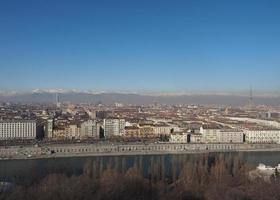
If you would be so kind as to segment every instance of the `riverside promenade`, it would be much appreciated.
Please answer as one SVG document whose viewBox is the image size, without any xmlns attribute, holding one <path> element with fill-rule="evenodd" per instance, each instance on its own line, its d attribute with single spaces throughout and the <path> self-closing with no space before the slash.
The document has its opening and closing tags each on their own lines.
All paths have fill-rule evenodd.
<svg viewBox="0 0 280 200">
<path fill-rule="evenodd" d="M 102 143 L 86 144 L 78 143 L 76 144 L 48 144 L 37 146 L 14 146 L 8 147 L 0 146 L 0 159 L 4 160 L 15 159 L 32 159 L 49 158 L 64 157 L 87 156 L 96 156 L 119 155 L 145 155 L 168 154 L 180 154 L 195 153 L 218 152 L 260 151 L 280 151 L 280 144 L 196 144 L 162 143 L 150 143 L 146 144 L 142 143 Z"/>
</svg>

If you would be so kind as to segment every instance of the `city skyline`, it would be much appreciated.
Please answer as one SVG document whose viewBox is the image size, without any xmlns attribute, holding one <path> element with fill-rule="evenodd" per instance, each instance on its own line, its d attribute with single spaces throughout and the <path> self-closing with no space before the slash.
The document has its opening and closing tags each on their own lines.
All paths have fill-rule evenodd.
<svg viewBox="0 0 280 200">
<path fill-rule="evenodd" d="M 278 1 L 237 1 L 233 2 L 217 1 L 206 2 L 200 1 L 140 1 L 111 1 L 103 2 L 85 1 L 81 3 L 77 1 L 17 1 L 0 3 L 0 23 L 1 27 L 0 38 L 0 64 L 1 70 L 0 91 L 29 91 L 37 88 L 41 89 L 54 88 L 100 91 L 159 92 L 209 91 L 228 92 L 248 91 L 251 84 L 254 91 L 277 92 L 280 87 L 279 35 L 280 31 L 278 24 L 280 18 Z"/>
</svg>

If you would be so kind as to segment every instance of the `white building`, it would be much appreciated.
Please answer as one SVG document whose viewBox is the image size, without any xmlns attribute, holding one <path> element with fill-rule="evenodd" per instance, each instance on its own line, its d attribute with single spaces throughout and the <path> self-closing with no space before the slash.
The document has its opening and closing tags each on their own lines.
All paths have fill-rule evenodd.
<svg viewBox="0 0 280 200">
<path fill-rule="evenodd" d="M 95 120 L 88 120 L 86 121 L 81 123 L 81 137 L 84 138 L 90 137 L 93 138 L 99 138 L 99 132 L 98 134 L 97 124 Z"/>
<path fill-rule="evenodd" d="M 48 119 L 46 124 L 45 127 L 45 137 L 48 138 L 52 138 L 53 136 L 53 120 L 52 119 Z"/>
<path fill-rule="evenodd" d="M 272 130 L 244 130 L 245 134 L 245 141 L 248 143 L 280 143 L 280 130 L 276 129 Z"/>
<path fill-rule="evenodd" d="M 269 127 L 279 128 L 280 130 L 280 123 L 276 121 L 267 120 L 257 119 L 252 118 L 240 117 L 229 117 L 229 119 L 239 121 L 255 123 L 265 126 L 271 126 Z"/>
<path fill-rule="evenodd" d="M 191 133 L 190 136 L 190 143 L 203 143 L 203 141 L 204 143 L 203 138 L 201 133 Z"/>
<path fill-rule="evenodd" d="M 154 134 L 158 136 L 161 135 L 170 135 L 172 127 L 171 129 L 171 127 L 167 125 L 155 124 L 153 127 L 154 130 Z"/>
<path fill-rule="evenodd" d="M 203 129 L 203 127 L 200 128 L 200 132 L 202 135 L 203 141 L 206 143 L 219 143 L 219 139 L 220 129 Z"/>
<path fill-rule="evenodd" d="M 117 136 L 121 136 L 125 134 L 125 120 L 123 119 L 104 119 L 104 136 L 106 137 Z"/>
<path fill-rule="evenodd" d="M 35 139 L 36 137 L 36 121 L 32 120 L 19 120 L 15 121 L 0 121 L 0 140 L 19 139 Z"/>
<path fill-rule="evenodd" d="M 260 163 L 257 168 L 258 170 L 265 171 L 270 171 L 275 172 L 275 169 L 280 170 L 280 164 L 279 164 L 275 167 L 267 166 L 261 163 Z"/>
<path fill-rule="evenodd" d="M 181 128 L 176 125 L 172 124 L 168 124 L 170 128 L 170 130 L 172 130 L 174 132 L 180 132 L 183 130 Z"/>
<path fill-rule="evenodd" d="M 187 143 L 188 141 L 188 134 L 186 133 L 174 133 L 170 135 L 170 140 L 168 140 L 172 143 Z"/>
<path fill-rule="evenodd" d="M 219 139 L 220 143 L 243 143 L 244 141 L 244 132 L 240 130 L 236 129 L 222 129 L 220 132 L 220 137 Z"/>
<path fill-rule="evenodd" d="M 271 182 L 271 179 L 275 173 L 275 172 L 277 168 L 278 172 L 280 171 L 280 167 L 279 163 L 276 167 L 267 166 L 263 164 L 259 164 L 259 165 L 256 169 L 249 172 L 249 178 L 252 180 L 263 178 L 262 179 L 267 182 Z"/>
<path fill-rule="evenodd" d="M 81 137 L 81 131 L 80 127 L 76 124 L 71 124 L 65 129 L 66 133 L 66 138 L 69 139 L 80 139 Z"/>
<path fill-rule="evenodd" d="M 115 105 L 116 108 L 120 108 L 124 107 L 123 103 L 116 102 Z"/>
<path fill-rule="evenodd" d="M 243 143 L 244 134 L 243 131 L 234 129 L 203 129 L 201 126 L 200 132 L 202 135 L 203 141 L 206 143 Z"/>
</svg>

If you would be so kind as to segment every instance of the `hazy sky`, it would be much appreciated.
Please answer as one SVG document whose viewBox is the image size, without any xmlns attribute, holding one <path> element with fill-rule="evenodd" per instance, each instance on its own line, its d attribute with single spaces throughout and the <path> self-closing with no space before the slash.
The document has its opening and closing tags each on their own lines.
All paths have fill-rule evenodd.
<svg viewBox="0 0 280 200">
<path fill-rule="evenodd" d="M 37 88 L 66 88 L 102 90 L 144 90 L 171 91 L 194 90 L 241 90 L 248 89 L 251 85 L 257 90 L 280 90 L 280 1 L 236 0 L 171 0 L 167 1 L 163 0 L 101 0 L 97 1 L 91 0 L 0 0 L 0 90 L 7 89 L 27 90 Z"/>
</svg>

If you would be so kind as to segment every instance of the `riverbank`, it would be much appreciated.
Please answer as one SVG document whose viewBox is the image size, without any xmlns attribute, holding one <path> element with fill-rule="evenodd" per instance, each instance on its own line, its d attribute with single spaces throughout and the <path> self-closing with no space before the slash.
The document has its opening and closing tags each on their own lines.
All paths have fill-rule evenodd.
<svg viewBox="0 0 280 200">
<path fill-rule="evenodd" d="M 276 144 L 186 144 L 164 143 L 153 143 L 145 144 L 133 143 L 129 144 L 115 143 L 96 143 L 94 144 L 55 144 L 38 146 L 12 147 L 0 147 L 0 157 L 2 160 L 25 159 L 55 158 L 68 157 L 76 157 L 99 156 L 110 156 L 133 155 L 154 155 L 177 154 L 192 154 L 196 153 L 219 152 L 231 152 L 254 151 L 280 151 L 280 145 Z"/>
</svg>

